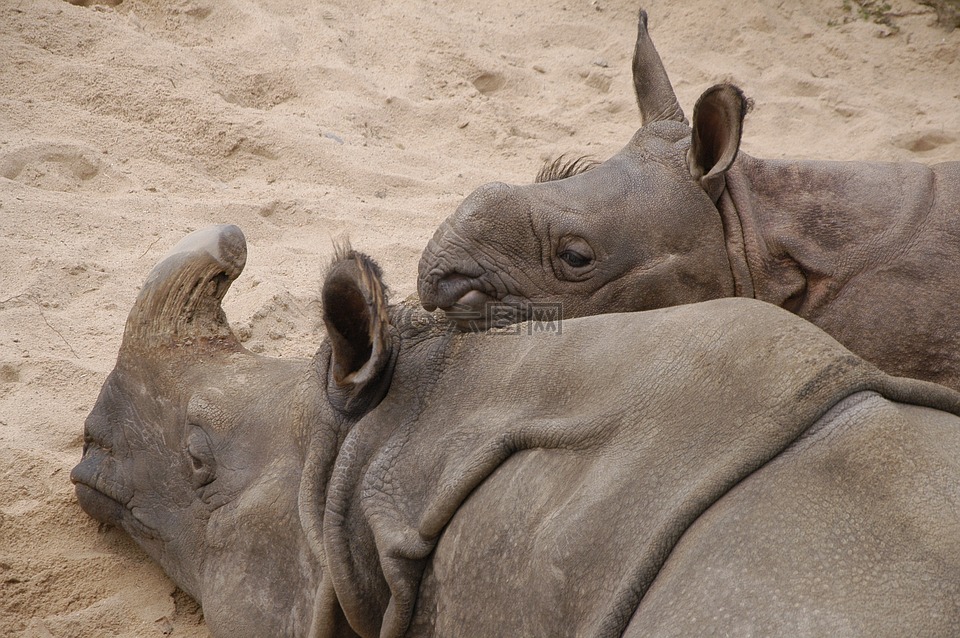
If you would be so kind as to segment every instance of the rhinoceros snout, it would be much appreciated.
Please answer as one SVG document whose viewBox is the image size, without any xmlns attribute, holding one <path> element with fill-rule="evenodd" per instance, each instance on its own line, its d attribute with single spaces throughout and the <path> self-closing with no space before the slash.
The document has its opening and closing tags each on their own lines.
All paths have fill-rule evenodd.
<svg viewBox="0 0 960 638">
<path fill-rule="evenodd" d="M 477 288 L 477 281 L 460 273 L 452 273 L 435 280 L 424 282 L 418 287 L 422 306 L 428 311 L 432 311 L 438 308 L 445 310 L 452 308 L 459 300 Z"/>
<path fill-rule="evenodd" d="M 447 309 L 451 307 L 462 297 L 471 291 L 482 288 L 480 278 L 484 273 L 483 268 L 461 250 L 454 250 L 451 239 L 453 232 L 445 223 L 429 243 L 422 256 L 419 265 L 418 290 L 422 307 L 431 312 L 438 308 Z"/>
<path fill-rule="evenodd" d="M 424 249 L 419 265 L 418 290 L 423 307 L 429 311 L 450 308 L 460 298 L 472 290 L 485 289 L 480 278 L 487 278 L 487 268 L 478 263 L 478 256 L 488 249 L 477 244 L 473 239 L 479 228 L 485 228 L 497 218 L 514 189 L 504 183 L 491 183 L 481 186 L 465 199 L 454 213 L 442 223 Z"/>
<path fill-rule="evenodd" d="M 75 492 L 81 508 L 99 522 L 113 525 L 117 525 L 121 520 L 133 493 L 114 476 L 115 462 L 108 450 L 93 442 L 87 442 L 82 459 L 71 471 L 70 478 L 75 487 Z"/>
</svg>

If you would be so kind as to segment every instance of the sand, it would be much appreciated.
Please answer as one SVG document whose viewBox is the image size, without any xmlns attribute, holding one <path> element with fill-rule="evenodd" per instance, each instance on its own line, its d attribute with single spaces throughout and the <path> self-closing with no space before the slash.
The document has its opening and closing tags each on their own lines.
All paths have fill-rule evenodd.
<svg viewBox="0 0 960 638">
<path fill-rule="evenodd" d="M 114 363 L 127 313 L 147 272 L 186 232 L 215 223 L 238 223 L 250 243 L 247 269 L 226 297 L 225 310 L 249 349 L 276 357 L 310 356 L 321 339 L 317 288 L 335 238 L 344 236 L 379 260 L 396 297 L 414 293 L 418 255 L 436 227 L 472 189 L 487 181 L 530 182 L 544 160 L 563 153 L 606 158 L 625 144 L 639 124 L 629 71 L 637 8 L 634 0 L 444 1 L 135 0 L 78 6 L 59 0 L 1 0 L 0 5 L 0 585 L 0 636 L 206 636 L 199 609 L 123 533 L 96 524 L 77 507 L 68 473 L 81 456 L 83 421 Z M 757 102 L 746 123 L 743 148 L 753 156 L 925 162 L 960 159 L 960 33 L 936 26 L 933 11 L 910 0 L 893 1 L 892 27 L 844 10 L 844 0 L 711 2 L 648 0 L 652 34 L 688 115 L 699 93 L 715 82 L 735 81 Z"/>
</svg>

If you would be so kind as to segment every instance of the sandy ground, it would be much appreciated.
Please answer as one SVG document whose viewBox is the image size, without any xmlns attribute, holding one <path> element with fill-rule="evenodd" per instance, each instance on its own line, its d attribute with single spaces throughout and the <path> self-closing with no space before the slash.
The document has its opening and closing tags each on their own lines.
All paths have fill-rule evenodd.
<svg viewBox="0 0 960 638">
<path fill-rule="evenodd" d="M 125 317 L 148 270 L 184 233 L 213 223 L 240 224 L 250 242 L 247 270 L 228 295 L 225 309 L 250 350 L 277 356 L 308 356 L 319 343 L 318 284 L 335 238 L 347 234 L 355 246 L 377 256 L 397 297 L 413 293 L 419 253 L 439 222 L 474 188 L 487 181 L 529 182 L 545 159 L 566 152 L 604 159 L 626 143 L 639 123 L 629 72 L 637 7 L 635 0 L 430 0 L 295 2 L 287 0 L 126 0 L 116 6 L 75 6 L 61 0 L 0 0 L 0 636 L 206 636 L 199 611 L 126 536 L 113 529 L 101 529 L 78 508 L 68 476 L 81 454 L 83 421 L 116 357 Z M 687 113 L 702 90 L 719 81 L 737 81 L 756 102 L 744 133 L 744 149 L 756 156 L 920 161 L 960 159 L 960 28 L 950 33 L 936 26 L 931 10 L 909 0 L 893 1 L 893 28 L 845 11 L 843 0 L 713 2 L 648 0 L 652 33 Z"/>
</svg>

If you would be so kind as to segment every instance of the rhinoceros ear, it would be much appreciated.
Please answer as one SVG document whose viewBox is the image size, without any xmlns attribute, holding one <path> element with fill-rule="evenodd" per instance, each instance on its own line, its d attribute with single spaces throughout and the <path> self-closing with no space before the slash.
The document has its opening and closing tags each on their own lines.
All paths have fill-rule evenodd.
<svg viewBox="0 0 960 638">
<path fill-rule="evenodd" d="M 743 120 L 751 104 L 738 87 L 727 84 L 713 86 L 702 94 L 695 107 L 693 119 L 691 145 L 688 151 L 687 162 L 690 172 L 715 202 L 723 188 L 723 175 L 733 163 L 737 155 L 741 139 Z"/>
<path fill-rule="evenodd" d="M 641 8 L 638 23 L 638 33 L 632 65 L 634 86 L 643 126 L 656 121 L 672 120 L 687 123 L 686 118 L 680 106 L 661 59 L 652 42 L 647 27 L 647 14 Z"/>
<path fill-rule="evenodd" d="M 341 245 L 325 279 L 322 292 L 323 317 L 331 347 L 331 360 L 327 385 L 329 401 L 340 411 L 353 413 L 371 409 L 380 401 L 389 386 L 395 354 L 387 309 L 386 293 L 379 268 L 370 257 Z"/>
<path fill-rule="evenodd" d="M 246 244 L 243 232 L 235 225 L 219 225 L 196 231 L 182 239 L 149 274 L 127 319 L 121 352 L 132 349 L 153 351 L 158 347 L 174 345 L 178 347 L 202 342 L 208 347 L 232 350 L 242 349 L 231 329 L 220 304 L 232 282 L 242 272 L 246 258 Z"/>
</svg>

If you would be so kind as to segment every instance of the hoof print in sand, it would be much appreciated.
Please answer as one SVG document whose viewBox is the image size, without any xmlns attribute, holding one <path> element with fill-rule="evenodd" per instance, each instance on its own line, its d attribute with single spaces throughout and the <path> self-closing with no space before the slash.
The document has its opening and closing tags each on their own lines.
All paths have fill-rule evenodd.
<svg viewBox="0 0 960 638">
<path fill-rule="evenodd" d="M 293 81 L 283 73 L 257 73 L 240 77 L 228 79 L 224 84 L 222 89 L 217 92 L 224 101 L 243 107 L 264 110 L 268 110 L 297 96 L 298 92 Z"/>
<path fill-rule="evenodd" d="M 127 180 L 121 176 L 116 175 L 94 150 L 66 144 L 38 144 L 14 151 L 0 158 L 0 177 L 20 182 L 28 186 L 50 191 L 65 192 L 75 192 L 86 191 L 107 192 L 120 189 L 127 184 Z"/>
<path fill-rule="evenodd" d="M 473 79 L 472 83 L 477 90 L 482 94 L 487 95 L 498 91 L 506 86 L 506 81 L 504 77 L 496 73 L 487 72 L 483 72 Z"/>
<path fill-rule="evenodd" d="M 942 146 L 951 144 L 955 142 L 956 138 L 948 134 L 941 131 L 928 131 L 924 132 L 913 132 L 897 136 L 892 139 L 894 146 L 916 153 L 922 153 L 934 150 Z"/>
</svg>

